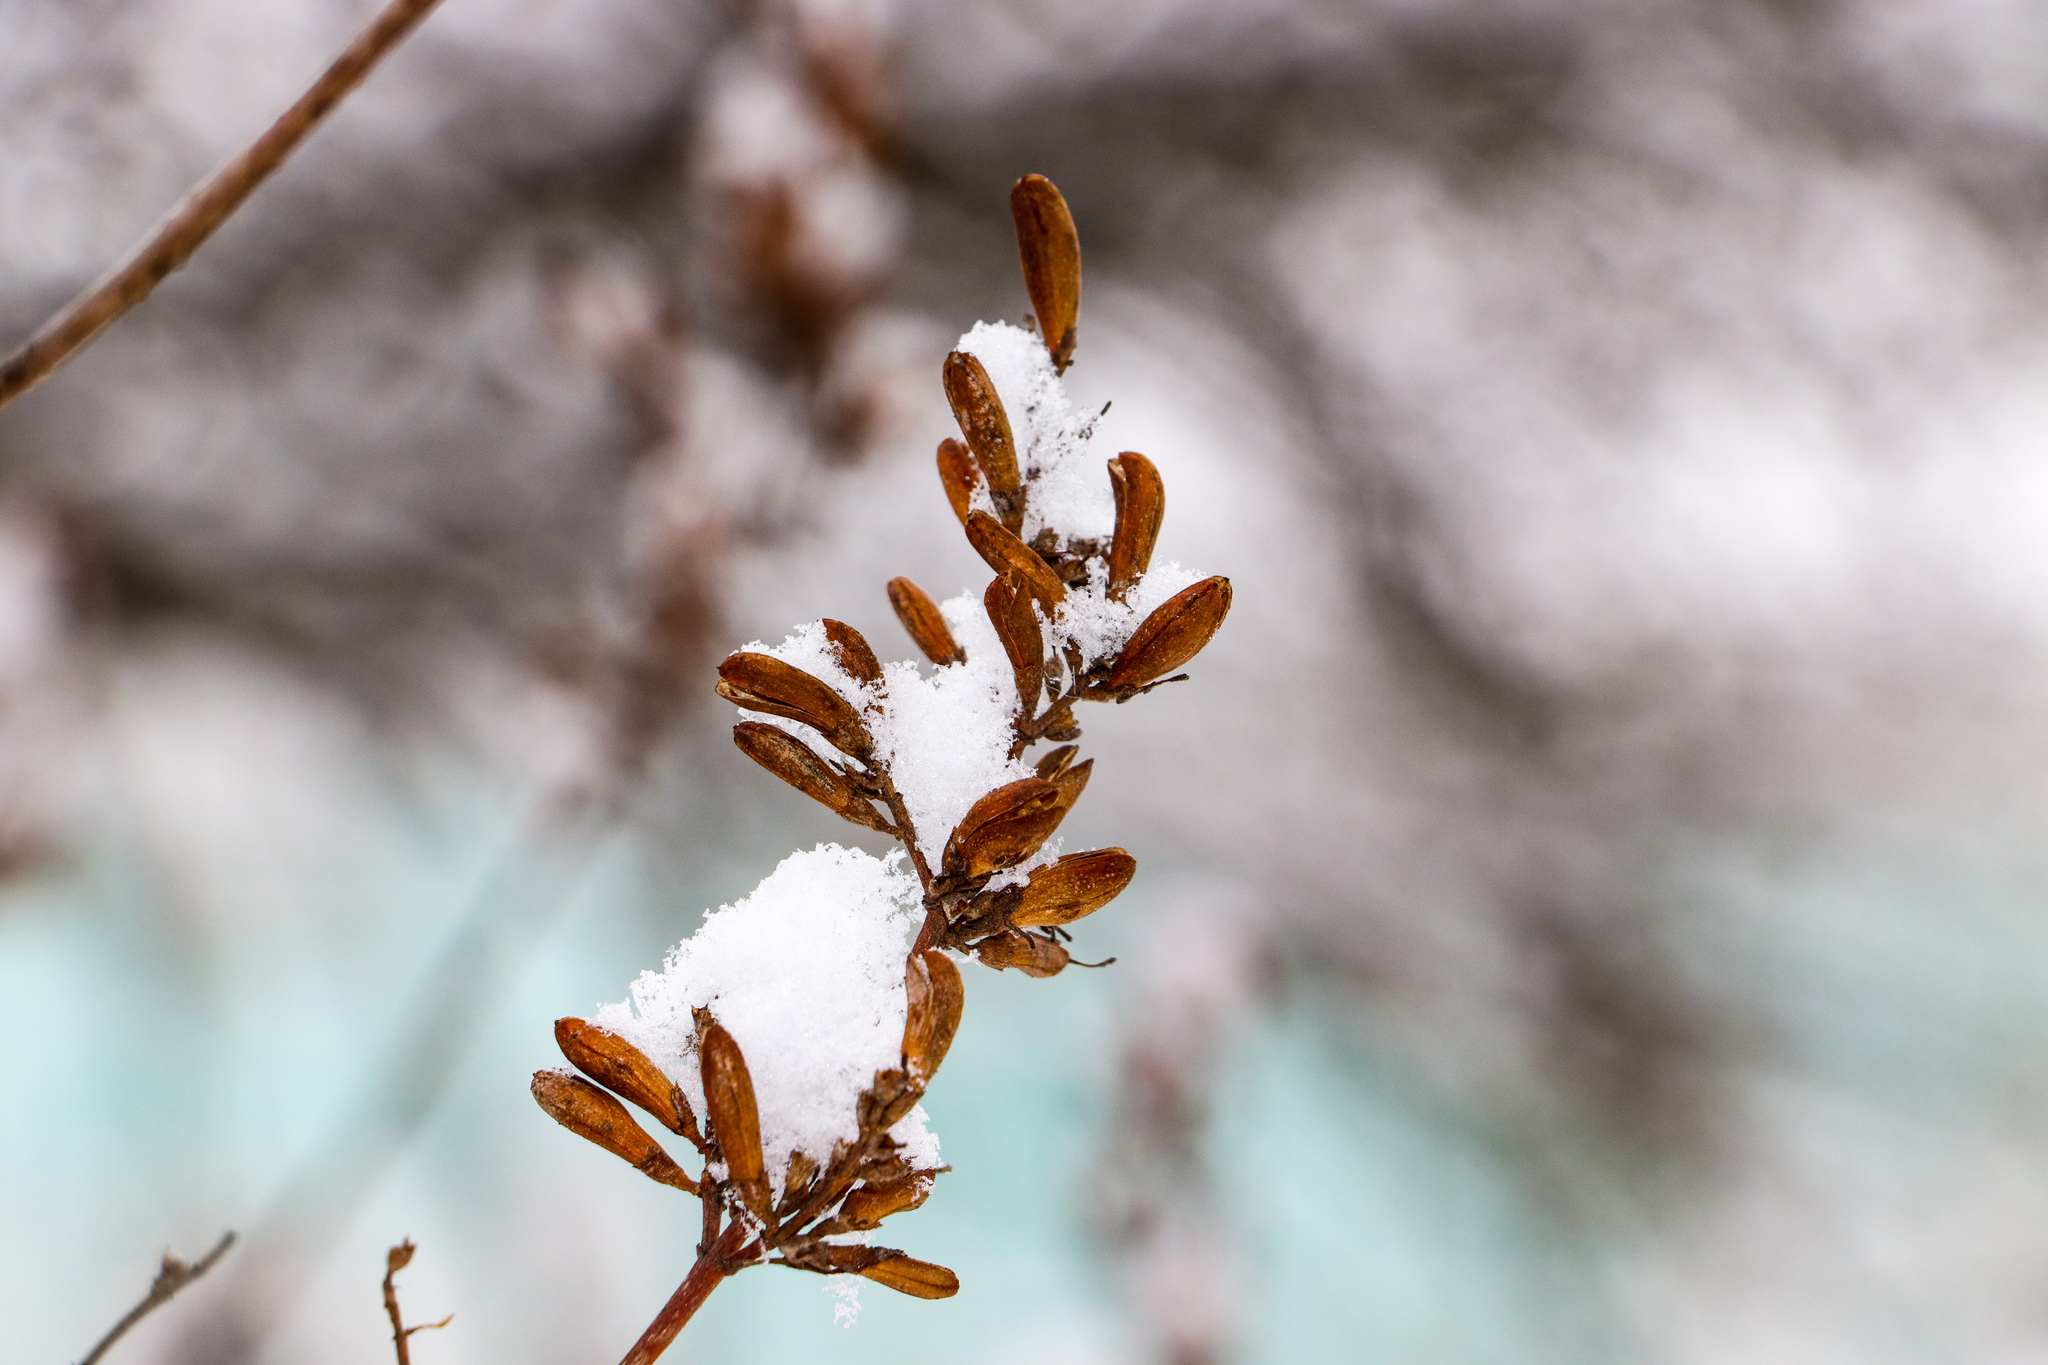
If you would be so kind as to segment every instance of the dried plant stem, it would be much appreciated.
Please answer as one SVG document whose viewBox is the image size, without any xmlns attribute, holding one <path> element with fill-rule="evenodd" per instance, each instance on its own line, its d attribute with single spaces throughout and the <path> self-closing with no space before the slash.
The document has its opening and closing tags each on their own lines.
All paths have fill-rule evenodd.
<svg viewBox="0 0 2048 1365">
<path fill-rule="evenodd" d="M 180 1291 L 206 1274 L 225 1254 L 236 1240 L 236 1234 L 230 1231 L 199 1261 L 189 1264 L 167 1253 L 146 1296 L 120 1320 L 108 1332 L 81 1361 L 79 1365 L 95 1365 L 121 1337 L 144 1318 L 168 1302 Z"/>
<path fill-rule="evenodd" d="M 452 1321 L 453 1313 L 437 1322 L 406 1327 L 403 1323 L 395 1282 L 395 1274 L 410 1263 L 416 1250 L 415 1245 L 408 1239 L 387 1252 L 387 1271 L 382 1284 L 384 1306 L 392 1326 L 397 1365 L 410 1365 L 409 1337 L 419 1332 L 444 1328 Z"/>
<path fill-rule="evenodd" d="M 753 1230 L 745 1220 L 736 1219 L 701 1254 L 686 1277 L 642 1335 L 623 1359 L 620 1365 L 650 1365 L 664 1352 L 717 1285 L 738 1267 L 736 1257 Z"/>
<path fill-rule="evenodd" d="M 152 292 L 161 281 L 181 266 L 297 148 L 302 141 L 439 2 L 435 0 L 392 0 L 292 107 L 250 146 L 199 188 L 123 261 L 48 321 L 0 364 L 0 408 L 5 406 L 49 375 Z"/>
</svg>

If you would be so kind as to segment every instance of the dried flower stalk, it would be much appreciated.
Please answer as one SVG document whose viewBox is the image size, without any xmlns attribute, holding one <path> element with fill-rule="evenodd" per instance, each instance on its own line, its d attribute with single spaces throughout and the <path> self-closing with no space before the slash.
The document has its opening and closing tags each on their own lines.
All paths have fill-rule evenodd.
<svg viewBox="0 0 2048 1365">
<path fill-rule="evenodd" d="M 1209 643 L 1231 606 L 1230 582 L 1218 576 L 1188 585 L 1118 632 L 1082 629 L 1072 610 L 1129 611 L 1144 587 L 1164 509 L 1164 487 L 1152 462 L 1129 451 L 1108 462 L 1117 515 L 1107 544 L 1041 524 L 1024 540 L 1045 460 L 1023 457 L 997 387 L 980 358 L 961 350 L 946 357 L 941 379 L 962 433 L 938 446 L 940 484 L 973 549 L 996 573 L 980 603 L 1008 662 L 1016 700 L 1007 721 L 1012 765 L 1038 741 L 1058 743 L 1027 775 L 1000 782 L 977 798 L 949 830 L 917 830 L 889 747 L 888 670 L 852 626 L 823 620 L 820 671 L 845 675 L 840 685 L 756 648 L 732 654 L 719 666 L 718 694 L 759 717 L 735 726 L 735 743 L 762 767 L 850 821 L 902 842 L 922 893 L 923 924 L 904 962 L 905 1023 L 896 1063 L 878 1068 L 857 1098 L 850 1132 L 826 1154 L 792 1150 L 781 1170 L 769 1169 L 751 1067 L 740 1044 L 707 1007 L 693 1009 L 693 1040 L 705 1105 L 701 1132 L 680 1087 L 626 1038 L 579 1018 L 557 1021 L 557 1042 L 586 1079 L 546 1070 L 534 1076 L 534 1096 L 557 1121 L 657 1180 L 698 1195 L 704 1222 L 697 1264 L 625 1359 L 627 1365 L 654 1361 L 723 1276 L 760 1261 L 830 1275 L 855 1274 L 914 1297 L 947 1298 L 960 1287 L 954 1272 L 893 1249 L 849 1241 L 924 1203 L 941 1168 L 917 1168 L 892 1132 L 910 1115 L 942 1064 L 964 1013 L 965 988 L 954 955 L 1044 978 L 1073 965 L 1065 929 L 1113 900 L 1135 877 L 1136 861 L 1120 847 L 1053 857 L 1046 845 L 1086 789 L 1094 763 L 1078 759 L 1078 702 L 1125 702 L 1159 685 Z M 1052 183 L 1036 176 L 1020 181 L 1012 198 L 1024 274 L 1054 371 L 1071 363 L 1077 332 L 1079 249 L 1070 214 Z M 921 653 L 941 670 L 968 664 L 941 608 L 907 578 L 888 583 L 889 602 Z M 693 1144 L 704 1161 L 701 1176 L 686 1175 L 606 1087 Z"/>
</svg>

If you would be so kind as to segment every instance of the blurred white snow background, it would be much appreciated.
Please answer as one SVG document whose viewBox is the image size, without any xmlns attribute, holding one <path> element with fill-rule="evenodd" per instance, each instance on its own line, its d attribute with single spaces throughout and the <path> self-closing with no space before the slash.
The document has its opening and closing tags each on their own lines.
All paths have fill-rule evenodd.
<svg viewBox="0 0 2048 1365">
<path fill-rule="evenodd" d="M 2048 10 L 2004 0 L 1298 0 L 1000 0 L 451 0 L 187 271 L 0 424 L 0 1237 L 9 1360 L 75 1360 L 144 1289 L 158 1254 L 245 1234 L 224 1265 L 116 1349 L 136 1365 L 364 1361 L 389 1350 L 377 1292 L 383 1249 L 409 1234 L 422 1249 L 401 1282 L 422 1362 L 552 1362 L 622 1353 L 689 1264 L 695 1208 L 553 1127 L 526 1094 L 558 1014 L 588 1014 L 794 848 L 857 835 L 734 751 L 709 666 L 729 648 L 831 614 L 908 658 L 881 585 L 903 573 L 942 597 L 985 583 L 933 476 L 943 350 L 973 322 L 1023 315 L 1004 196 L 1030 170 L 1067 193 L 1087 259 L 1074 403 L 1114 402 L 1101 439 L 1152 456 L 1170 492 L 1160 556 L 1232 576 L 1237 606 L 1189 682 L 1083 720 L 1098 773 L 1063 836 L 1132 850 L 1139 880 L 1079 936 L 1118 966 L 1036 982 L 972 968 L 963 1035 L 927 1107 L 952 1170 L 902 1235 L 964 1280 L 957 1300 L 916 1304 L 871 1285 L 850 1331 L 815 1278 L 760 1270 L 722 1287 L 673 1356 L 751 1362 L 2023 1362 L 2048 1360 L 2048 157 Z M 263 125 L 372 9 L 360 0 L 5 0 L 0 20 L 0 325 L 22 336 Z"/>
</svg>

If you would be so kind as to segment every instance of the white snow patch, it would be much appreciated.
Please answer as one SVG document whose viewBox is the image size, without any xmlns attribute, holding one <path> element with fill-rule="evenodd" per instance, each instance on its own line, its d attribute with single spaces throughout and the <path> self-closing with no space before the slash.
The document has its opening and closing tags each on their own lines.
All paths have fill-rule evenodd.
<svg viewBox="0 0 2048 1365">
<path fill-rule="evenodd" d="M 1042 341 L 1035 333 L 1004 323 L 978 323 L 957 343 L 957 349 L 978 358 L 995 386 L 1009 420 L 1029 492 L 1022 534 L 1027 543 L 1048 526 L 1069 538 L 1109 538 L 1114 528 L 1114 499 L 1107 475 L 1107 457 L 1095 458 L 1090 451 L 1097 413 L 1074 414 Z"/>
</svg>

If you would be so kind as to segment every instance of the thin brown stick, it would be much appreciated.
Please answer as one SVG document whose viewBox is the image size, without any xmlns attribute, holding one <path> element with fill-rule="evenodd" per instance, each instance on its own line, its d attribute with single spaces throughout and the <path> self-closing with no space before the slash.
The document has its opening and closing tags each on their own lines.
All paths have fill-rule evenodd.
<svg viewBox="0 0 2048 1365">
<path fill-rule="evenodd" d="M 752 1228 L 746 1220 L 736 1218 L 702 1255 L 653 1321 L 623 1359 L 620 1365 L 651 1365 L 667 1348 L 717 1285 L 738 1267 L 735 1257 L 749 1238 Z"/>
<path fill-rule="evenodd" d="M 228 1231 L 215 1247 L 197 1262 L 189 1264 L 167 1252 L 146 1296 L 120 1320 L 92 1349 L 79 1365 L 95 1365 L 122 1336 L 144 1318 L 168 1302 L 180 1291 L 206 1274 L 225 1254 L 236 1240 L 236 1233 Z"/>
<path fill-rule="evenodd" d="M 39 328 L 23 345 L 0 362 L 0 408 L 8 404 L 48 376 L 152 292 L 163 279 L 181 267 L 262 182 L 275 172 L 314 128 L 419 23 L 440 0 L 392 0 L 293 106 L 249 147 L 200 187 L 124 260 Z"/>
<path fill-rule="evenodd" d="M 455 1315 L 451 1314 L 437 1322 L 404 1327 L 395 1285 L 395 1274 L 410 1263 L 416 1251 L 416 1246 L 407 1238 L 401 1244 L 391 1247 L 387 1253 L 387 1270 L 382 1286 L 385 1309 L 392 1325 L 397 1365 L 410 1365 L 409 1339 L 412 1334 L 427 1330 L 436 1330 L 447 1326 Z"/>
</svg>

